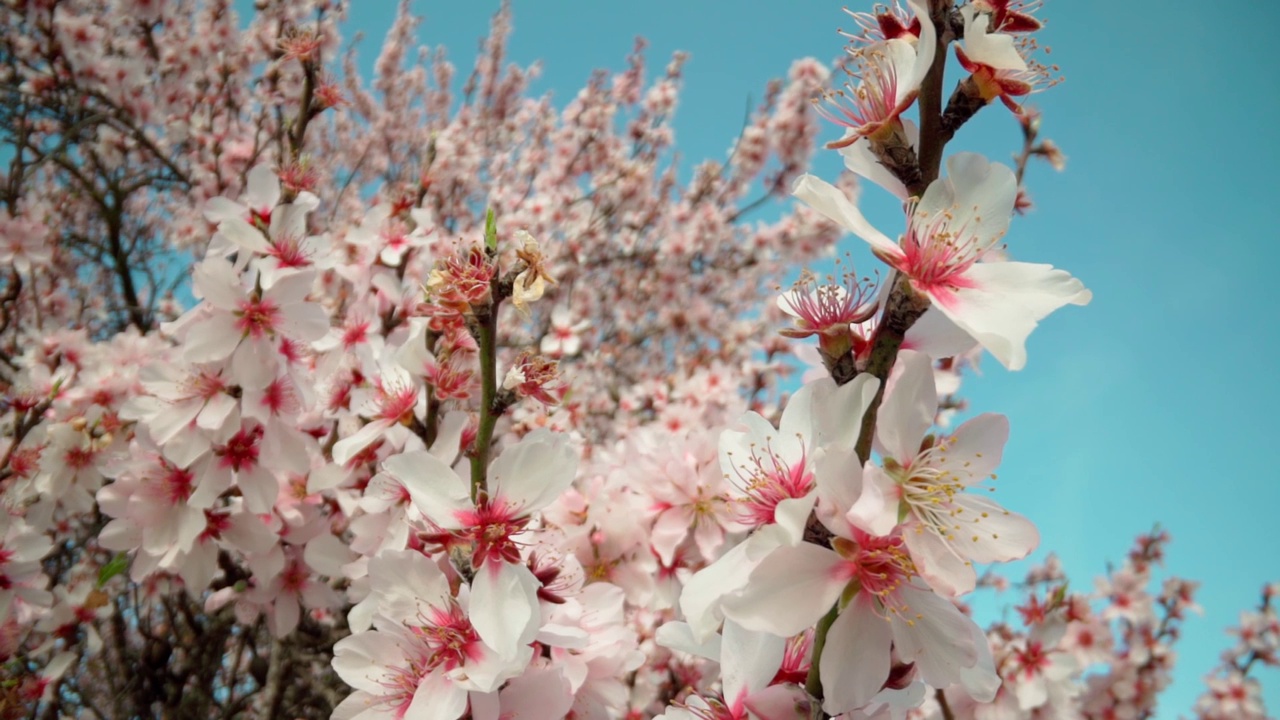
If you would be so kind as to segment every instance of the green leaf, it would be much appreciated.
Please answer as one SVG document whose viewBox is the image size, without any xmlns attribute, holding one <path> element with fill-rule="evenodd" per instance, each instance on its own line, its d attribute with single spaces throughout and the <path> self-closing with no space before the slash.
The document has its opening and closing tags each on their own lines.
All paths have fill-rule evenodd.
<svg viewBox="0 0 1280 720">
<path fill-rule="evenodd" d="M 129 567 L 129 559 L 126 554 L 121 553 L 116 555 L 100 569 L 97 581 L 97 587 L 101 588 L 110 580 L 114 577 L 124 572 Z"/>
<path fill-rule="evenodd" d="M 485 239 L 485 246 L 491 252 L 496 252 L 497 247 L 496 217 L 492 208 L 487 210 L 484 233 Z"/>
</svg>

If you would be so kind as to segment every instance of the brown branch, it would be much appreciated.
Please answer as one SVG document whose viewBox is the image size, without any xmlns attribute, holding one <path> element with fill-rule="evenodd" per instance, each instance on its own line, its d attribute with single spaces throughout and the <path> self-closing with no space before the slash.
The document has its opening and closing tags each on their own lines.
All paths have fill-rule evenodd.
<svg viewBox="0 0 1280 720">
<path fill-rule="evenodd" d="M 920 121 L 920 144 L 919 159 L 921 174 L 920 186 L 907 188 L 912 195 L 921 196 L 929 184 L 938 177 L 945 143 L 941 130 L 942 114 L 942 92 L 948 45 L 952 38 L 950 23 L 952 0 L 930 0 L 930 19 L 937 29 L 933 61 L 922 83 L 918 102 Z"/>
</svg>

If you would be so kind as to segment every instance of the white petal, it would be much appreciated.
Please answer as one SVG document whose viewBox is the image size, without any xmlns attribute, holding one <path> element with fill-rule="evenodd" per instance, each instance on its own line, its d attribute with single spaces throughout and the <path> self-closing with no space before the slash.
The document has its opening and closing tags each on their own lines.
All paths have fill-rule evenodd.
<svg viewBox="0 0 1280 720">
<path fill-rule="evenodd" d="M 666 648 L 698 656 L 719 663 L 721 659 L 722 639 L 720 635 L 713 635 L 705 641 L 699 641 L 693 634 L 691 627 L 685 622 L 664 622 L 657 630 L 654 641 Z"/>
<path fill-rule="evenodd" d="M 850 526 L 845 516 L 858 500 L 863 491 L 863 467 L 853 447 L 845 448 L 833 448 L 816 459 L 815 466 L 815 482 L 819 499 L 818 516 L 831 531 L 841 537 L 851 537 Z"/>
<path fill-rule="evenodd" d="M 229 219 L 242 219 L 248 215 L 248 208 L 225 197 L 214 197 L 205 202 L 203 214 L 210 223 L 220 223 Z"/>
<path fill-rule="evenodd" d="M 1009 422 L 1006 416 L 993 413 L 984 413 L 965 422 L 948 438 L 944 440 L 945 448 L 934 465 L 945 470 L 967 485 L 971 485 L 986 480 L 1001 463 L 1003 450 L 1009 435 Z"/>
<path fill-rule="evenodd" d="M 886 396 L 879 412 L 876 433 L 883 452 L 904 466 L 911 464 L 920 452 L 921 442 L 934 420 L 938 404 L 931 359 L 922 353 L 901 350 L 887 383 Z"/>
<path fill-rule="evenodd" d="M 1030 554 L 1039 544 L 1040 537 L 1037 529 L 1033 523 L 1022 515 L 1006 510 L 997 503 L 985 497 L 972 493 L 963 493 L 956 498 L 955 504 L 965 510 L 957 517 L 965 519 L 963 535 L 957 541 L 963 545 L 966 556 L 975 562 L 983 563 L 1004 562 L 1021 559 Z"/>
<path fill-rule="evenodd" d="M 906 86 L 913 88 L 919 88 L 932 63 L 936 52 L 936 29 L 930 17 L 927 3 L 923 0 L 908 0 L 908 4 L 912 9 L 916 17 L 921 20 L 921 32 L 917 42 L 918 56 L 911 76 Z"/>
<path fill-rule="evenodd" d="M 780 534 L 758 531 L 743 542 L 735 546 L 717 560 L 696 573 L 686 582 L 680 597 L 680 608 L 697 642 L 706 642 L 716 631 L 723 617 L 721 603 L 726 596 L 746 586 L 752 571 L 763 556 L 781 544 Z"/>
<path fill-rule="evenodd" d="M 246 292 L 241 285 L 240 281 L 233 268 L 229 263 L 221 259 L 208 259 L 198 264 L 192 274 L 192 282 L 196 296 L 206 300 L 216 308 L 229 312 L 236 310 L 242 301 L 246 299 Z"/>
<path fill-rule="evenodd" d="M 796 635 L 813 625 L 833 606 L 849 580 L 841 572 L 844 562 L 834 551 L 808 543 L 792 547 L 781 547 L 775 550 L 760 563 L 751 574 L 748 584 L 739 594 L 725 599 L 723 609 L 725 616 L 752 630 L 772 633 L 781 637 Z"/>
<path fill-rule="evenodd" d="M 783 660 L 786 642 L 784 638 L 748 630 L 731 621 L 726 621 L 722 634 L 723 640 L 721 659 L 721 679 L 724 697 L 731 704 L 741 696 L 747 695 L 768 685 L 776 674 Z"/>
<path fill-rule="evenodd" d="M 346 564 L 353 561 L 356 557 L 347 544 L 331 533 L 326 532 L 307 543 L 304 550 L 304 561 L 319 574 L 333 578 L 342 578 L 343 574 L 342 568 Z"/>
<path fill-rule="evenodd" d="M 1091 294 L 1078 279 L 1049 265 L 1014 262 L 975 263 L 964 275 L 973 286 L 949 291 L 931 292 L 930 297 L 938 308 L 980 343 L 1008 369 L 1019 370 L 1026 364 L 1025 341 L 1040 320 L 1065 304 L 1086 305 L 1091 299 Z"/>
<path fill-rule="evenodd" d="M 520 676 L 509 681 L 500 693 L 502 705 L 508 708 L 519 708 L 512 720 L 561 720 L 566 717 L 573 706 L 574 696 L 570 683 L 564 674 L 562 668 L 531 668 Z"/>
<path fill-rule="evenodd" d="M 879 380 L 865 373 L 836 389 L 833 382 L 820 386 L 832 391 L 818 393 L 812 404 L 812 425 L 810 447 L 829 446 L 851 448 L 856 444 L 866 410 L 872 402 L 879 386 Z"/>
<path fill-rule="evenodd" d="M 241 341 L 242 333 L 236 326 L 236 319 L 227 312 L 215 312 L 208 317 L 193 324 L 183 344 L 183 357 L 190 362 L 199 363 L 215 362 L 226 359 L 236 348 Z"/>
<path fill-rule="evenodd" d="M 404 484 L 418 510 L 435 524 L 444 529 L 460 529 L 463 525 L 460 516 L 475 511 L 470 496 L 470 487 L 453 469 L 426 451 L 412 451 L 393 456 L 384 461 L 383 467 L 386 472 Z"/>
<path fill-rule="evenodd" d="M 478 570 L 473 581 L 469 613 L 471 621 L 482 640 L 506 659 L 514 659 L 523 646 L 527 646 L 536 635 L 539 616 L 536 592 L 540 584 L 525 565 L 489 561 Z"/>
<path fill-rule="evenodd" d="M 907 330 L 901 349 L 908 349 L 927 354 L 936 360 L 962 355 L 973 349 L 977 342 L 969 333 L 959 327 L 937 308 L 931 307 Z"/>
<path fill-rule="evenodd" d="M 280 278 L 271 289 L 264 293 L 264 297 L 280 306 L 286 306 L 303 302 L 312 290 L 316 276 L 314 272 L 306 271 L 293 274 Z"/>
<path fill-rule="evenodd" d="M 1012 170 L 1003 164 L 990 162 L 982 154 L 960 151 L 947 159 L 947 175 L 930 184 L 912 216 L 912 222 L 929 219 L 945 213 L 950 230 L 962 232 L 965 237 L 975 238 L 981 248 L 990 247 L 1004 235 L 1010 224 L 1017 193 L 1017 180 Z"/>
<path fill-rule="evenodd" d="M 836 619 L 829 630 L 819 663 L 819 671 L 824 691 L 823 709 L 829 714 L 836 715 L 864 706 L 876 695 L 889 677 L 890 665 L 890 647 L 893 639 L 891 624 L 876 613 L 869 595 L 861 591 Z"/>
<path fill-rule="evenodd" d="M 270 253 L 271 247 L 260 231 L 250 225 L 243 219 L 237 217 L 225 220 L 218 225 L 218 232 L 233 243 L 241 248 L 255 253 L 264 254 Z"/>
<path fill-rule="evenodd" d="M 430 672 L 423 677 L 418 686 L 411 703 L 404 715 L 404 720 L 457 720 L 466 712 L 468 693 L 456 683 L 452 682 L 441 672 Z"/>
<path fill-rule="evenodd" d="M 529 512 L 543 508 L 559 497 L 573 483 L 579 457 L 569 444 L 567 435 L 540 429 L 531 433 L 514 445 L 506 448 L 490 466 L 488 474 L 488 483 L 491 496 L 505 498 L 513 507 Z"/>
<path fill-rule="evenodd" d="M 817 491 L 811 491 L 801 498 L 790 498 L 779 501 L 774 510 L 774 521 L 777 527 L 784 531 L 788 540 L 787 544 L 794 545 L 801 542 L 808 518 L 818 499 Z"/>
<path fill-rule="evenodd" d="M 894 174 L 881 163 L 872 150 L 870 143 L 858 141 L 840 149 L 846 169 L 880 186 L 905 202 L 910 197 L 904 184 Z M 918 145 L 918 129 L 913 122 L 904 119 L 903 123 L 909 140 L 913 148 Z M 850 133 L 857 132 L 851 129 Z"/>
<path fill-rule="evenodd" d="M 897 526 L 900 502 L 899 489 L 891 477 L 881 468 L 873 464 L 869 464 L 864 470 L 861 494 L 846 515 L 847 520 L 856 527 L 875 536 L 886 536 Z"/>
<path fill-rule="evenodd" d="M 792 195 L 796 197 L 829 219 L 857 235 L 877 250 L 889 257 L 900 258 L 903 254 L 898 245 L 871 225 L 852 202 L 836 187 L 812 175 L 806 174 L 800 176 L 795 182 L 792 189 Z"/>
<path fill-rule="evenodd" d="M 997 69 L 1012 70 L 1026 70 L 1027 66 L 1025 61 L 1017 51 L 1014 38 L 1008 34 L 988 31 L 989 17 L 986 13 L 979 12 L 972 4 L 966 4 L 961 9 L 965 27 L 963 47 L 966 56 L 975 62 Z"/>
<path fill-rule="evenodd" d="M 250 170 L 247 175 L 246 199 L 258 210 L 274 208 L 281 196 L 279 180 L 274 170 L 268 164 L 259 164 Z"/>
<path fill-rule="evenodd" d="M 282 306 L 278 323 L 279 330 L 289 337 L 304 342 L 312 342 L 325 336 L 330 331 L 330 321 L 329 316 L 323 308 L 317 304 L 301 302 Z M 284 283 L 286 279 L 282 279 L 277 282 L 276 287 Z"/>
<path fill-rule="evenodd" d="M 950 597 L 957 597 L 969 593 L 975 588 L 976 574 L 971 561 L 956 547 L 967 548 L 971 537 L 960 535 L 966 531 L 962 524 L 960 528 L 947 528 L 942 531 L 950 533 L 953 539 L 948 542 L 935 530 L 926 526 L 916 518 L 906 522 L 902 536 L 918 572 L 935 591 Z"/>
<path fill-rule="evenodd" d="M 335 464 L 344 467 L 357 455 L 375 441 L 392 425 L 394 421 L 383 419 L 377 419 L 366 424 L 353 434 L 335 443 L 332 449 L 332 457 Z"/>
<path fill-rule="evenodd" d="M 901 586 L 898 592 L 910 611 L 891 616 L 895 648 L 904 662 L 915 662 L 925 682 L 934 687 L 946 687 L 958 681 L 960 669 L 975 666 L 979 656 L 974 644 L 973 621 L 964 615 L 949 601 L 928 590 L 911 586 Z"/>
<path fill-rule="evenodd" d="M 376 694 L 386 693 L 385 682 L 390 679 L 386 670 L 405 664 L 405 655 L 393 635 L 377 632 L 365 632 L 352 635 L 339 641 L 334 647 L 333 669 L 347 684 L 357 689 Z"/>
<path fill-rule="evenodd" d="M 266 387 L 276 378 L 278 365 L 277 354 L 267 337 L 249 337 L 238 345 L 232 357 L 230 369 L 233 377 L 241 386 L 252 389 L 261 389 Z"/>
</svg>

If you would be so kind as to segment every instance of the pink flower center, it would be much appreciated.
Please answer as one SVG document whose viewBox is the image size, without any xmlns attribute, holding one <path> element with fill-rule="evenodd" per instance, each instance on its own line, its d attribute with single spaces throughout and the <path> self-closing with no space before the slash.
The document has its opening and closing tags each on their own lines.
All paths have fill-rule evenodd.
<svg viewBox="0 0 1280 720">
<path fill-rule="evenodd" d="M 193 397 L 197 397 L 207 401 L 226 390 L 226 384 L 219 372 L 203 371 L 185 378 L 184 389 Z"/>
<path fill-rule="evenodd" d="M 738 499 L 739 521 L 753 527 L 776 522 L 777 505 L 784 500 L 804 497 L 812 490 L 814 481 L 812 472 L 808 467 L 805 453 L 793 466 L 767 446 L 761 456 L 754 447 L 747 464 L 735 466 L 739 475 L 737 484 L 744 496 Z"/>
<path fill-rule="evenodd" d="M 242 301 L 237 317 L 236 327 L 244 334 L 259 338 L 269 334 L 274 334 L 275 330 L 279 323 L 280 311 L 275 303 L 265 298 L 253 299 Z"/>
<path fill-rule="evenodd" d="M 873 315 L 878 307 L 873 303 L 867 303 L 870 287 L 855 283 L 853 293 L 843 286 L 832 284 L 822 284 L 811 290 L 805 287 L 783 296 L 784 301 L 799 321 L 798 331 L 782 332 L 789 337 L 803 337 L 813 333 L 847 332 L 850 324 L 863 322 Z"/>
<path fill-rule="evenodd" d="M 379 380 L 377 390 L 378 418 L 397 422 L 412 415 L 417 400 L 417 389 L 411 384 L 403 385 L 392 382 L 386 382 Z"/>
<path fill-rule="evenodd" d="M 846 70 L 850 78 L 843 89 L 825 93 L 825 99 L 835 112 L 830 111 L 815 103 L 818 113 L 835 124 L 857 130 L 859 136 L 869 135 L 885 123 L 898 115 L 897 100 L 899 80 L 896 67 L 881 45 L 874 47 L 849 51 L 861 65 L 857 71 Z"/>
<path fill-rule="evenodd" d="M 473 565 L 479 569 L 486 561 L 516 563 L 520 561 L 519 545 L 513 540 L 513 536 L 523 531 L 530 519 L 527 515 L 522 517 L 516 516 L 516 511 L 508 506 L 504 500 L 488 498 L 480 501 L 474 511 L 464 512 L 460 518 L 468 528 L 461 534 L 474 543 L 472 558 Z"/>
<path fill-rule="evenodd" d="M 297 410 L 299 406 L 296 395 L 291 385 L 281 378 L 277 378 L 264 389 L 261 404 L 273 415 L 279 415 Z"/>
<path fill-rule="evenodd" d="M 186 503 L 193 490 L 194 476 L 190 470 L 170 466 L 166 466 L 165 473 L 159 480 L 161 495 L 169 504 L 174 506 Z"/>
<path fill-rule="evenodd" d="M 430 608 L 428 621 L 422 626 L 408 628 L 421 643 L 420 654 L 414 663 L 422 675 L 439 668 L 451 671 L 466 664 L 468 660 L 478 660 L 482 652 L 478 635 L 469 620 L 458 605 L 451 603 L 448 609 Z"/>
<path fill-rule="evenodd" d="M 301 593 L 311 574 L 303 567 L 302 562 L 294 561 L 287 566 L 281 576 L 281 586 L 284 592 L 299 594 Z"/>
<path fill-rule="evenodd" d="M 954 229 L 950 227 L 951 219 L 945 212 L 929 218 L 913 215 L 902 245 L 904 256 L 898 269 L 908 275 L 923 290 L 972 287 L 972 283 L 962 276 L 989 248 L 990 244 L 983 245 L 963 228 Z"/>
<path fill-rule="evenodd" d="M 1026 678 L 1030 679 L 1043 673 L 1051 663 L 1051 659 L 1040 643 L 1033 641 L 1028 643 L 1026 648 L 1015 652 L 1017 660 Z"/>
<path fill-rule="evenodd" d="M 286 235 L 272 240 L 271 247 L 268 252 L 269 256 L 274 257 L 282 268 L 297 268 L 306 267 L 311 264 L 311 256 L 304 247 L 300 238 Z"/>
<path fill-rule="evenodd" d="M 845 569 L 851 576 L 851 581 L 857 584 L 857 588 L 875 595 L 887 605 L 899 605 L 893 601 L 892 596 L 898 588 L 917 573 L 901 538 L 896 536 L 876 537 L 855 529 L 855 540 L 836 538 L 833 542 L 833 549 L 848 562 Z"/>
<path fill-rule="evenodd" d="M 367 341 L 368 337 L 369 323 L 367 320 L 358 320 L 344 327 L 342 339 L 342 343 L 345 349 L 350 349 Z"/>
<path fill-rule="evenodd" d="M 222 447 L 214 450 L 221 458 L 220 462 L 222 467 L 228 467 L 237 472 L 251 469 L 257 465 L 259 450 L 257 444 L 261 436 L 261 431 L 256 428 L 252 431 L 242 429 L 238 432 Z"/>
<path fill-rule="evenodd" d="M 64 464 L 68 467 L 74 470 L 81 470 L 89 467 L 92 463 L 96 454 L 92 449 L 86 448 L 71 448 L 64 454 Z"/>
<path fill-rule="evenodd" d="M 230 517 L 228 513 L 205 510 L 206 526 L 200 537 L 200 541 L 216 540 L 221 538 L 223 533 L 229 529 L 230 525 Z"/>
</svg>

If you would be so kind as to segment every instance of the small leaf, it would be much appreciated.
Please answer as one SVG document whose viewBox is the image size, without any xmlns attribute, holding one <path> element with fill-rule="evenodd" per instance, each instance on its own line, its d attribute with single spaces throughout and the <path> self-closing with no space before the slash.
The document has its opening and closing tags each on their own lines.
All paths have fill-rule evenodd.
<svg viewBox="0 0 1280 720">
<path fill-rule="evenodd" d="M 484 233 L 485 239 L 485 246 L 491 252 L 496 252 L 497 248 L 496 215 L 491 207 L 487 212 L 486 216 Z"/>
<path fill-rule="evenodd" d="M 124 572 L 129 567 L 129 559 L 126 554 L 122 553 L 116 555 L 100 569 L 97 582 L 97 587 L 101 588 L 114 577 Z"/>
</svg>

